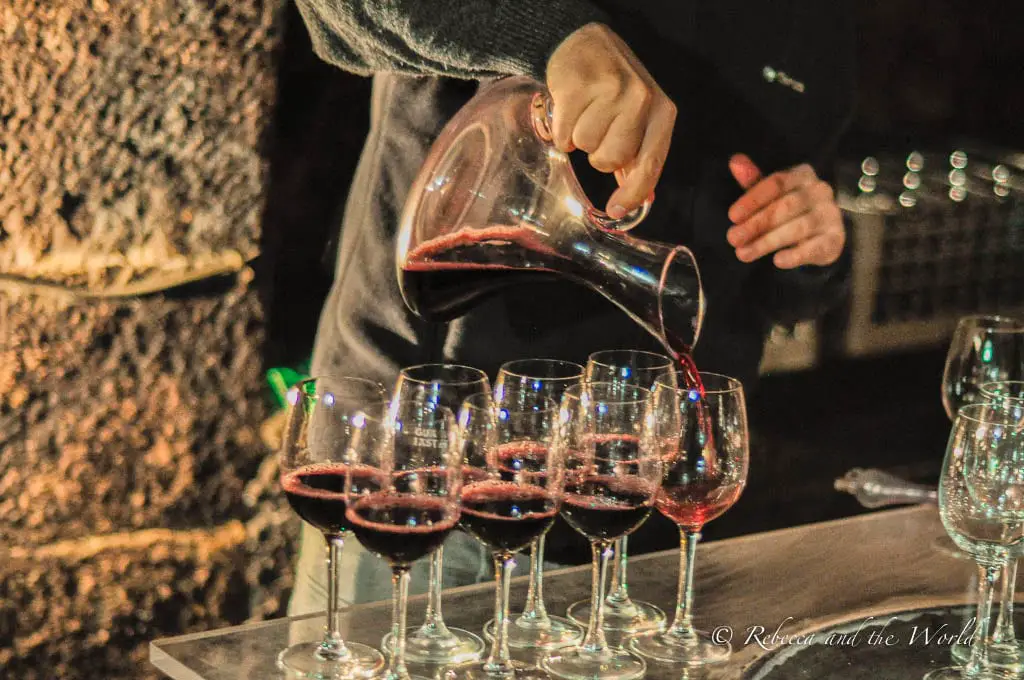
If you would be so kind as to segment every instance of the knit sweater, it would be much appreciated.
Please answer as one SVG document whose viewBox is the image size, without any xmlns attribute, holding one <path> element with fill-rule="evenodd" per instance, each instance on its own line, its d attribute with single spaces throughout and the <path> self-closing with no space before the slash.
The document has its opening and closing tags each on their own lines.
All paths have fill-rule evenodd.
<svg viewBox="0 0 1024 680">
<path fill-rule="evenodd" d="M 475 79 L 502 75 L 525 74 L 542 77 L 549 57 L 560 42 L 574 30 L 588 23 L 607 21 L 606 13 L 584 0 L 299 0 L 298 6 L 307 24 L 317 54 L 327 61 L 352 72 L 365 75 L 381 72 L 445 76 Z"/>
</svg>

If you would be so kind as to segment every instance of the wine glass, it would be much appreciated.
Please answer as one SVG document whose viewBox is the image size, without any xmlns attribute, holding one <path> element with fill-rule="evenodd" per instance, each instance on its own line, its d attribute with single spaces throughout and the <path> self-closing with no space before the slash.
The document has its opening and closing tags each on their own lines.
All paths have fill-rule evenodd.
<svg viewBox="0 0 1024 680">
<path fill-rule="evenodd" d="M 950 420 L 954 419 L 960 406 L 974 402 L 978 396 L 978 388 L 982 383 L 1024 379 L 1024 321 L 1004 316 L 972 315 L 960 319 L 952 337 L 945 364 L 942 385 L 942 399 L 944 408 Z"/>
<path fill-rule="evenodd" d="M 584 368 L 577 363 L 554 359 L 521 359 L 507 362 L 500 367 L 494 389 L 496 406 L 510 410 L 520 410 L 527 407 L 534 407 L 549 399 L 559 406 L 564 391 L 570 386 L 581 382 Z M 543 575 L 545 531 L 531 543 L 531 569 L 527 600 L 522 614 L 512 621 L 506 634 L 506 641 L 509 647 L 520 649 L 552 649 L 576 644 L 582 639 L 584 631 L 580 625 L 566 618 L 548 615 L 543 598 Z M 485 623 L 484 636 L 493 639 L 494 620 Z"/>
<path fill-rule="evenodd" d="M 1019 557 L 1024 549 L 1024 419 L 1021 410 L 980 402 L 960 407 L 954 422 L 939 482 L 939 508 L 943 525 L 955 544 L 979 564 L 978 604 L 975 631 L 968 658 L 964 666 L 940 668 L 925 675 L 925 680 L 950 680 L 964 678 L 987 680 L 1006 677 L 991 661 L 990 619 L 994 584 L 1008 562 Z"/>
<path fill-rule="evenodd" d="M 344 483 L 346 470 L 345 457 L 352 433 L 352 417 L 370 404 L 381 403 L 387 398 L 379 383 L 357 378 L 323 376 L 302 381 L 288 391 L 289 402 L 280 458 L 280 483 L 290 506 L 304 520 L 323 533 L 327 546 L 327 623 L 323 640 L 292 645 L 281 652 L 277 660 L 279 667 L 293 677 L 317 679 L 328 678 L 360 678 L 372 676 L 383 666 L 383 655 L 368 646 L 343 641 L 341 633 L 341 614 L 338 601 L 337 570 L 345 537 L 349 530 L 345 517 Z"/>
<path fill-rule="evenodd" d="M 746 484 L 749 460 L 749 442 L 744 392 L 740 381 L 726 376 L 702 372 L 703 396 L 698 389 L 677 388 L 677 381 L 659 382 L 653 393 L 652 408 L 657 442 L 666 469 L 656 499 L 656 509 L 679 526 L 681 547 L 678 598 L 675 619 L 667 631 L 632 639 L 630 648 L 644 657 L 664 662 L 698 666 L 725 661 L 732 651 L 728 642 L 716 642 L 708 632 L 695 630 L 692 620 L 693 585 L 696 550 L 702 526 L 726 512 L 739 498 Z"/>
<path fill-rule="evenodd" d="M 990 662 L 997 668 L 1017 673 L 1024 669 L 1024 643 L 1016 637 L 1013 615 L 1018 566 L 1018 560 L 1011 560 L 1004 570 L 1001 580 L 1000 608 L 992 638 L 992 646 L 990 652 Z M 1024 380 L 1009 380 L 981 384 L 979 394 L 982 400 L 1004 408 L 1024 412 Z M 960 645 L 953 653 L 960 653 L 954 657 L 958 662 L 965 662 L 970 655 L 966 645 Z"/>
<path fill-rule="evenodd" d="M 604 624 L 606 630 L 621 632 L 628 635 L 654 629 L 660 629 L 665 625 L 666 617 L 662 610 L 651 603 L 630 599 L 628 587 L 628 537 L 624 536 L 615 542 L 614 550 L 617 558 L 613 564 L 610 592 L 607 597 Z M 652 389 L 659 378 L 670 376 L 674 379 L 676 375 L 675 366 L 669 357 L 658 353 L 636 350 L 602 350 L 589 355 L 584 380 L 591 382 L 615 382 Z M 584 600 L 571 604 L 566 614 L 574 621 L 585 623 L 590 618 L 590 601 Z"/>
<path fill-rule="evenodd" d="M 455 664 L 476 660 L 482 657 L 485 647 L 480 637 L 466 630 L 446 626 L 442 616 L 443 562 L 443 546 L 431 555 L 428 590 L 428 600 L 424 623 L 407 640 L 406 657 L 413 662 L 438 665 Z M 478 369 L 455 364 L 432 363 L 408 367 L 401 370 L 392 393 L 392 399 L 403 400 L 407 399 L 441 405 L 456 413 L 465 399 L 475 394 L 490 394 L 491 388 L 487 375 Z M 389 633 L 382 641 L 383 648 L 387 649 L 392 641 Z"/>
<path fill-rule="evenodd" d="M 510 579 L 515 566 L 514 553 L 525 548 L 550 528 L 559 510 L 563 489 L 562 460 L 550 446 L 558 412 L 554 401 L 543 397 L 519 408 L 497 406 L 490 395 L 475 395 L 464 402 L 459 415 L 459 427 L 465 483 L 462 490 L 461 526 L 492 551 L 497 582 L 494 627 L 490 656 L 483 664 L 466 670 L 461 677 L 497 680 L 535 678 L 546 680 L 547 676 L 535 668 L 511 660 L 507 640 Z"/>
<path fill-rule="evenodd" d="M 618 383 L 596 382 L 569 387 L 563 395 L 555 451 L 565 457 L 565 491 L 561 513 L 570 525 L 590 540 L 593 553 L 591 615 L 586 636 L 579 646 L 550 651 L 542 660 L 540 666 L 552 676 L 569 680 L 631 680 L 642 677 L 646 670 L 645 660 L 627 650 L 609 648 L 603 624 L 606 581 L 612 542 L 638 528 L 650 514 L 661 477 L 662 464 L 652 437 L 648 405 L 651 391 L 639 387 Z"/>
<path fill-rule="evenodd" d="M 942 385 L 942 402 L 948 417 L 953 420 L 960 406 L 975 402 L 979 396 L 979 386 L 983 383 L 1021 379 L 1024 375 L 1024 321 L 1009 317 L 992 315 L 971 315 L 960 318 L 952 338 L 945 363 Z M 1008 642 L 1005 636 L 1011 634 L 1016 564 L 1010 564 L 1003 575 L 998 640 Z M 1022 652 L 1015 650 L 1005 659 L 1006 644 L 993 650 L 993 658 L 1009 666 L 1017 666 Z M 950 650 L 955 661 L 963 662 L 972 654 L 967 644 L 955 643 Z M 960 556 L 947 536 L 935 541 L 938 550 Z"/>
<path fill-rule="evenodd" d="M 350 447 L 345 486 L 346 520 L 363 547 L 388 561 L 392 570 L 393 597 L 392 644 L 388 649 L 389 663 L 383 677 L 387 680 L 411 680 L 406 665 L 406 617 L 410 568 L 412 563 L 438 549 L 459 520 L 462 476 L 454 417 L 450 410 L 436 404 L 414 400 L 394 400 L 358 415 Z"/>
</svg>

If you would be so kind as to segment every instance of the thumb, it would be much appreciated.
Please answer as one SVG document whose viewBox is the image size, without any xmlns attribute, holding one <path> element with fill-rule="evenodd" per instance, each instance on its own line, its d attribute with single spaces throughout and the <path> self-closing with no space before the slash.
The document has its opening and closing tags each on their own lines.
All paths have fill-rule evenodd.
<svg viewBox="0 0 1024 680">
<path fill-rule="evenodd" d="M 733 176 L 741 187 L 746 190 L 755 185 L 761 178 L 761 171 L 751 159 L 746 154 L 734 154 L 729 161 L 729 168 Z"/>
</svg>

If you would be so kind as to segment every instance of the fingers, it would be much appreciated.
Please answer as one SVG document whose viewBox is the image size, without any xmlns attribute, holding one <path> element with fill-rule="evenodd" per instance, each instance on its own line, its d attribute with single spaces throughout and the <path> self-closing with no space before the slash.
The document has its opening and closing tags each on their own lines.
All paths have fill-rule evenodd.
<svg viewBox="0 0 1024 680">
<path fill-rule="evenodd" d="M 653 191 L 666 160 L 676 115 L 675 107 L 629 47 L 609 28 L 601 24 L 588 24 L 568 36 L 555 50 L 548 61 L 545 77 L 554 104 L 553 137 L 556 147 L 565 152 L 577 148 L 587 151 L 591 165 L 602 172 L 616 172 L 621 184 L 609 202 L 609 215 L 622 215 L 641 204 Z"/>
<path fill-rule="evenodd" d="M 746 156 L 738 154 L 730 159 L 729 166 L 734 178 L 747 192 L 729 208 L 729 218 L 736 223 L 726 234 L 727 241 L 735 247 L 737 258 L 744 262 L 752 262 L 774 252 L 773 262 L 778 268 L 789 269 L 804 265 L 827 265 L 837 260 L 845 244 L 845 231 L 832 187 L 820 180 L 810 166 L 802 165 L 764 178 L 755 164 Z"/>
<path fill-rule="evenodd" d="M 728 213 L 730 220 L 736 224 L 746 221 L 750 216 L 774 202 L 781 196 L 790 192 L 802 185 L 812 183 L 818 179 L 811 166 L 804 164 L 787 171 L 775 173 L 759 181 L 731 206 Z"/>
<path fill-rule="evenodd" d="M 727 239 L 731 245 L 738 248 L 747 245 L 782 225 L 794 220 L 808 212 L 816 205 L 831 203 L 834 199 L 831 187 L 825 182 L 818 180 L 812 169 L 809 176 L 802 173 L 798 176 L 788 173 L 777 173 L 768 179 L 757 183 L 746 195 L 763 190 L 762 187 L 776 188 L 781 192 L 783 188 L 792 188 L 787 192 L 775 194 L 775 198 L 760 209 L 728 230 Z M 745 199 L 741 198 L 733 207 L 733 209 Z M 730 208 L 730 219 L 734 211 Z"/>
<path fill-rule="evenodd" d="M 736 255 L 742 262 L 751 262 L 767 254 L 802 242 L 814 236 L 814 228 L 818 219 L 809 212 L 788 221 L 769 231 L 749 244 L 736 248 Z"/>
<path fill-rule="evenodd" d="M 591 163 L 593 164 L 592 156 L 599 148 L 606 138 L 609 129 L 615 120 L 615 116 L 597 102 L 592 102 L 590 106 L 585 110 L 576 122 L 571 139 L 573 146 L 577 149 L 587 152 L 591 157 Z"/>
<path fill-rule="evenodd" d="M 575 129 L 581 116 L 590 106 L 592 99 L 585 97 L 582 93 L 578 96 L 559 98 L 553 109 L 552 120 L 552 135 L 555 146 L 560 150 L 567 153 L 574 150 L 573 143 Z"/>
<path fill-rule="evenodd" d="M 641 145 L 634 162 L 625 176 L 625 180 L 609 199 L 607 212 L 613 217 L 618 218 L 640 205 L 653 193 L 662 172 L 669 150 L 677 113 L 674 105 L 666 99 L 651 112 Z"/>
<path fill-rule="evenodd" d="M 773 258 L 773 262 L 779 269 L 790 269 L 800 266 L 809 265 L 826 266 L 833 263 L 837 260 L 845 245 L 845 231 L 839 231 L 818 235 L 793 247 L 782 250 L 776 253 Z"/>
<path fill-rule="evenodd" d="M 742 188 L 746 190 L 753 186 L 760 179 L 762 175 L 760 170 L 748 156 L 744 154 L 736 154 L 730 158 L 729 165 L 730 170 L 734 177 Z"/>
</svg>

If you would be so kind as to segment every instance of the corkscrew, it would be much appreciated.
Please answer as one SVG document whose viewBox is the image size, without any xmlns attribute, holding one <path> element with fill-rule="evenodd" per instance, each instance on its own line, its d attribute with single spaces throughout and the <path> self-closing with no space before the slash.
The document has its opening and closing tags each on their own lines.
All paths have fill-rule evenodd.
<svg viewBox="0 0 1024 680">
<path fill-rule="evenodd" d="M 854 496 L 862 506 L 872 509 L 893 505 L 937 503 L 937 490 L 932 487 L 907 481 L 896 476 L 878 469 L 852 468 L 841 478 L 835 479 L 834 488 L 838 491 L 848 493 Z"/>
</svg>

